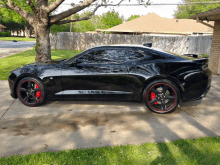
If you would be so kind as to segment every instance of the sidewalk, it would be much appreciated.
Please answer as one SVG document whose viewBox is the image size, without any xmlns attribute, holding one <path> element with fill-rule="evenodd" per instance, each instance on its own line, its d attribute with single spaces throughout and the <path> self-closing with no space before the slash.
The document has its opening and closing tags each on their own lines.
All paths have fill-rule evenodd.
<svg viewBox="0 0 220 165">
<path fill-rule="evenodd" d="M 220 136 L 219 117 L 220 97 L 219 92 L 220 86 L 219 84 L 220 76 L 214 76 L 211 89 L 207 97 L 198 103 L 192 102 L 183 104 L 174 113 L 163 115 L 152 113 L 146 109 L 143 103 L 117 102 L 102 102 L 80 101 L 55 101 L 47 102 L 44 106 L 31 108 L 23 105 L 17 100 L 12 99 L 9 95 L 9 90 L 7 81 L 0 81 L 0 90 L 1 94 L 0 101 L 0 139 L 2 139 L 0 149 L 0 156 L 9 156 L 17 154 L 26 154 L 37 153 L 43 151 L 56 151 L 80 148 L 85 148 L 132 144 L 140 144 L 148 142 L 167 142 L 179 139 L 192 139 L 200 137 L 213 136 Z"/>
</svg>

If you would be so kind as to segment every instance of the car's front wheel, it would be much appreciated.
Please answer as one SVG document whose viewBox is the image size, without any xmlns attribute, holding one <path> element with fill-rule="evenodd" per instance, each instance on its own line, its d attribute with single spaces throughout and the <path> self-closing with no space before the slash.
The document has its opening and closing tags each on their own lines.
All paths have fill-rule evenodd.
<svg viewBox="0 0 220 165">
<path fill-rule="evenodd" d="M 160 79 L 162 80 L 156 80 L 147 85 L 143 93 L 143 99 L 145 104 L 148 108 L 150 110 L 156 113 L 164 114 L 166 113 L 170 113 L 176 110 L 180 100 L 180 93 L 178 88 L 174 83 L 170 81 L 165 79 Z"/>
<path fill-rule="evenodd" d="M 21 79 L 18 84 L 17 89 L 17 95 L 20 101 L 24 104 L 28 106 L 38 106 L 42 104 L 46 101 L 46 95 L 45 90 L 42 83 L 37 79 L 32 77 L 26 77 L 22 79 Z"/>
</svg>

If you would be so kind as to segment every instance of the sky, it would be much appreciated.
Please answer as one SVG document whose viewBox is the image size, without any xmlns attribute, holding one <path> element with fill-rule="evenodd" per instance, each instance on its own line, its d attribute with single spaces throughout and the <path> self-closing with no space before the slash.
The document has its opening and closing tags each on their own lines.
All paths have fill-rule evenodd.
<svg viewBox="0 0 220 165">
<path fill-rule="evenodd" d="M 147 7 L 147 8 L 143 6 L 128 6 L 110 7 L 106 7 L 108 8 L 103 7 L 99 8 L 96 12 L 97 15 L 101 15 L 102 13 L 106 13 L 107 11 L 115 9 L 114 10 L 118 12 L 119 12 L 119 14 L 124 16 L 125 20 L 126 19 L 132 15 L 145 15 L 149 13 L 153 12 L 157 14 L 162 17 L 171 18 L 173 18 L 173 16 L 177 7 L 177 5 L 151 5 Z M 57 13 L 59 13 L 68 9 L 72 7 L 69 5 L 73 2 L 76 3 L 76 1 L 70 0 L 65 0 L 61 6 L 57 9 Z M 159 4 L 163 3 L 170 4 L 177 4 L 181 2 L 181 0 L 151 0 L 150 2 L 153 4 Z M 130 0 L 130 2 L 127 0 L 122 3 L 123 4 L 137 4 L 137 0 Z M 121 0 L 111 0 L 115 5 L 117 3 Z"/>
</svg>

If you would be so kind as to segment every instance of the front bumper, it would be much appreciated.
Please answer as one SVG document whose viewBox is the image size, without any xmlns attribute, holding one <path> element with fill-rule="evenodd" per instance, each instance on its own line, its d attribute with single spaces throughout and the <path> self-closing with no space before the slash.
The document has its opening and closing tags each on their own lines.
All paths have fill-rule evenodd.
<svg viewBox="0 0 220 165">
<path fill-rule="evenodd" d="M 10 90 L 10 93 L 11 97 L 16 99 L 17 97 L 17 95 L 16 95 L 14 87 L 15 87 L 15 75 L 13 75 L 13 72 L 9 77 L 8 81 Z"/>
</svg>

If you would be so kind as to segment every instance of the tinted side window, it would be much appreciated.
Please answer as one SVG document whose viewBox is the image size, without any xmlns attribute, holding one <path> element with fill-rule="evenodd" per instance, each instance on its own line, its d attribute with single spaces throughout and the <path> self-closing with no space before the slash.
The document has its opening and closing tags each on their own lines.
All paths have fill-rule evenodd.
<svg viewBox="0 0 220 165">
<path fill-rule="evenodd" d="M 152 60 L 163 59 L 176 59 L 170 55 L 166 53 L 152 50 L 148 52 L 148 53 L 152 55 L 153 59 L 152 57 Z"/>
<path fill-rule="evenodd" d="M 93 56 L 95 63 L 115 63 L 119 64 L 125 62 L 125 54 L 118 49 L 108 49 L 110 50 L 106 49 L 108 50 L 101 50 L 95 51 L 97 52 L 93 54 Z"/>
<path fill-rule="evenodd" d="M 117 51 L 115 50 L 98 50 L 94 55 L 95 63 L 117 63 Z"/>
<path fill-rule="evenodd" d="M 144 56 L 145 58 L 144 53 L 145 52 L 137 51 L 130 50 L 127 52 L 129 57 L 128 60 L 129 61 L 137 60 L 143 58 Z"/>
<path fill-rule="evenodd" d="M 98 51 L 94 51 L 83 55 L 79 57 L 78 57 L 77 61 L 83 63 L 94 63 L 98 64 L 111 63 L 118 63 L 120 60 L 120 58 L 118 58 L 118 54 L 117 50 L 96 50 Z"/>
<path fill-rule="evenodd" d="M 135 61 L 144 57 L 151 57 L 151 55 L 150 54 L 146 54 L 144 51 L 140 50 L 135 50 L 117 49 L 109 49 L 104 50 L 99 50 L 88 53 L 85 54 L 79 57 L 78 58 L 78 62 L 85 63 L 94 63 L 98 64 L 115 63 L 119 64 L 130 61 Z"/>
<path fill-rule="evenodd" d="M 81 55 L 81 56 L 77 58 L 77 62 L 84 63 L 94 63 L 93 55 L 92 54 L 94 53 L 87 53 L 83 55 Z"/>
</svg>

